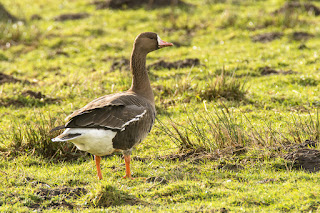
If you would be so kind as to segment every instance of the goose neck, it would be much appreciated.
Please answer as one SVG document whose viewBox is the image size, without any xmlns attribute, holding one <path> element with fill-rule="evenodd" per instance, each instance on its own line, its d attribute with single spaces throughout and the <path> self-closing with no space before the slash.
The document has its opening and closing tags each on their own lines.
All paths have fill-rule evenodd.
<svg viewBox="0 0 320 213">
<path fill-rule="evenodd" d="M 131 56 L 130 64 L 130 68 L 133 76 L 131 90 L 136 93 L 143 96 L 153 102 L 154 101 L 154 97 L 150 83 L 147 70 L 146 67 L 146 59 L 147 53 L 142 52 L 136 50 L 138 49 L 134 49 Z"/>
</svg>

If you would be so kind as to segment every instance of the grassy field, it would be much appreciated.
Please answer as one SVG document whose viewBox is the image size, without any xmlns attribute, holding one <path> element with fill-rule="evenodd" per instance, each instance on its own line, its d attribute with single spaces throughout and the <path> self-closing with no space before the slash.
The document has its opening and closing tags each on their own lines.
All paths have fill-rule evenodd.
<svg viewBox="0 0 320 213">
<path fill-rule="evenodd" d="M 320 212 L 320 157 L 318 145 L 320 138 L 320 51 L 320 1 L 250 0 L 185 0 L 183 5 L 143 6 L 97 9 L 101 4 L 88 0 L 71 0 L 21 1 L 2 0 L 3 7 L 17 19 L 0 14 L 0 212 L 65 211 L 97 212 L 103 210 L 115 212 Z M 94 99 L 103 95 L 129 89 L 131 80 L 128 64 L 134 39 L 138 34 L 147 31 L 157 32 L 163 40 L 174 43 L 175 47 L 162 49 L 148 55 L 149 74 L 156 98 L 157 118 L 155 126 L 144 142 L 133 151 L 132 170 L 134 177 L 144 177 L 131 180 L 121 179 L 125 171 L 124 161 L 120 152 L 102 159 L 103 181 L 97 179 L 93 156 L 79 151 L 70 143 L 52 143 L 50 139 L 60 133 L 49 133 L 50 129 L 63 123 L 67 115 Z M 163 59 L 166 63 L 156 64 Z"/>
</svg>

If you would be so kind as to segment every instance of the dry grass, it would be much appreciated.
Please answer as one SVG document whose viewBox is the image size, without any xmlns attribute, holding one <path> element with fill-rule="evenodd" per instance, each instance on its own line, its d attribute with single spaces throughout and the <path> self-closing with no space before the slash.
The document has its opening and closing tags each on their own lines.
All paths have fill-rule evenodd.
<svg viewBox="0 0 320 213">
<path fill-rule="evenodd" d="M 292 122 L 288 125 L 290 135 L 292 140 L 298 143 L 299 143 L 303 142 L 306 138 L 306 136 L 310 136 L 307 139 L 315 141 L 319 141 L 320 139 L 320 121 L 319 112 L 317 109 L 316 113 L 309 113 L 307 117 L 302 117 L 304 116 L 292 114 L 291 118 Z"/>
<path fill-rule="evenodd" d="M 180 124 L 171 120 L 169 116 L 169 127 L 159 120 L 160 128 L 181 150 L 188 150 L 192 149 L 199 150 L 211 151 L 232 146 L 250 147 L 254 147 L 254 146 L 267 148 L 281 145 L 285 143 L 300 143 L 306 140 L 306 139 L 318 141 L 320 132 L 320 120 L 318 110 L 315 114 L 310 112 L 307 118 L 294 114 L 293 113 L 290 121 L 283 122 L 281 129 L 277 128 L 271 123 L 264 122 L 264 125 L 258 128 L 246 116 L 243 112 L 240 116 L 236 116 L 232 111 L 225 107 L 221 109 L 215 108 L 211 111 L 205 110 L 205 112 L 201 113 L 194 111 L 192 112 L 185 110 L 187 117 L 186 124 Z"/>
<path fill-rule="evenodd" d="M 8 133 L 2 132 L 0 136 L 0 141 L 2 141 L 2 153 L 6 156 L 16 156 L 26 154 L 40 156 L 47 159 L 62 160 L 71 160 L 86 154 L 76 149 L 72 143 L 55 143 L 50 140 L 59 134 L 56 132 L 50 133 L 50 130 L 54 127 L 56 123 L 56 119 L 39 116 L 33 121 L 22 123 L 15 122 L 10 125 Z"/>
</svg>

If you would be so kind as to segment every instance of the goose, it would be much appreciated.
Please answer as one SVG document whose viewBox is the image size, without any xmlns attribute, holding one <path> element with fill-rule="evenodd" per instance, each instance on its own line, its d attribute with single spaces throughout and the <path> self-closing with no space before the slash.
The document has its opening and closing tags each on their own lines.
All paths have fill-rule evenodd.
<svg viewBox="0 0 320 213">
<path fill-rule="evenodd" d="M 63 142 L 70 141 L 79 149 L 93 154 L 97 170 L 97 175 L 100 181 L 103 178 L 100 166 L 101 156 L 109 155 L 116 151 L 122 151 L 124 158 L 126 170 L 124 178 L 132 179 L 130 168 L 130 158 L 133 147 L 141 143 L 151 130 L 155 120 L 156 113 L 154 99 L 154 95 L 150 83 L 146 66 L 146 54 L 164 47 L 174 46 L 172 43 L 163 41 L 156 33 L 150 32 L 145 32 L 138 35 L 134 42 L 130 62 L 130 68 L 132 75 L 132 82 L 131 87 L 127 91 L 103 96 L 94 100 L 78 110 L 75 111 L 66 118 L 67 121 L 65 125 L 53 128 L 52 131 L 61 129 L 65 129 L 63 133 L 52 139 L 53 142 Z"/>
</svg>

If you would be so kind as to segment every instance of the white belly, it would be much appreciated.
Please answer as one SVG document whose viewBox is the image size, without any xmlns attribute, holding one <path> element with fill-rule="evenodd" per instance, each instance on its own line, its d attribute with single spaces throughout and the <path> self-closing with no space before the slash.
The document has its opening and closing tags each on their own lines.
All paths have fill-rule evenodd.
<svg viewBox="0 0 320 213">
<path fill-rule="evenodd" d="M 84 128 L 67 128 L 64 133 L 74 134 L 78 133 L 82 134 L 81 135 L 71 140 L 70 141 L 75 144 L 76 147 L 81 150 L 84 151 L 88 152 L 94 155 L 101 156 L 110 154 L 114 151 L 112 139 L 114 138 L 117 133 L 113 131 L 109 130 L 100 129 Z"/>
</svg>

